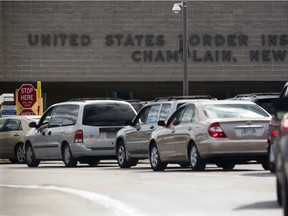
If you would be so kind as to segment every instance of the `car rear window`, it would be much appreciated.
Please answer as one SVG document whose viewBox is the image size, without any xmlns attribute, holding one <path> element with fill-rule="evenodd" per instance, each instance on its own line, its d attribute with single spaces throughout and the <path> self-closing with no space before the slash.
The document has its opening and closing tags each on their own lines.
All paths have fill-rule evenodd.
<svg viewBox="0 0 288 216">
<path fill-rule="evenodd" d="M 203 108 L 204 113 L 207 118 L 258 118 L 269 117 L 269 115 L 258 106 L 257 105 L 241 104 L 212 104 L 210 105 L 204 105 Z"/>
<path fill-rule="evenodd" d="M 135 117 L 135 113 L 131 107 L 127 104 L 113 103 L 107 103 L 105 104 L 93 104 L 87 105 L 84 107 L 83 116 L 83 125 L 94 126 L 124 126 L 126 120 L 131 120 Z"/>
</svg>

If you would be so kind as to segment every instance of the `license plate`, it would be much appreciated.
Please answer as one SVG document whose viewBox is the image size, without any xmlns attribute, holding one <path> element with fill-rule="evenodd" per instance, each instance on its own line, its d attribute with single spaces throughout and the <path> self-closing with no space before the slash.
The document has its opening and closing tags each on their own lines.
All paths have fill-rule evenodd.
<svg viewBox="0 0 288 216">
<path fill-rule="evenodd" d="M 242 128 L 242 136 L 251 136 L 256 134 L 256 129 L 254 128 Z"/>
<path fill-rule="evenodd" d="M 116 136 L 116 132 L 106 132 L 106 137 L 109 138 L 115 138 Z"/>
</svg>

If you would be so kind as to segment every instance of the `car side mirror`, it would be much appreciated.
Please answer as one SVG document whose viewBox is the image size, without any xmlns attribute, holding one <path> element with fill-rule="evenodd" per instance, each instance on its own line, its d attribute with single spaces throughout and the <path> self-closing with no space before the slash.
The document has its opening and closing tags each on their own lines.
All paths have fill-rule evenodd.
<svg viewBox="0 0 288 216">
<path fill-rule="evenodd" d="M 37 123 L 35 122 L 30 122 L 29 125 L 30 128 L 37 128 Z"/>
<path fill-rule="evenodd" d="M 158 126 L 166 126 L 166 124 L 164 120 L 159 120 L 157 123 Z"/>
</svg>

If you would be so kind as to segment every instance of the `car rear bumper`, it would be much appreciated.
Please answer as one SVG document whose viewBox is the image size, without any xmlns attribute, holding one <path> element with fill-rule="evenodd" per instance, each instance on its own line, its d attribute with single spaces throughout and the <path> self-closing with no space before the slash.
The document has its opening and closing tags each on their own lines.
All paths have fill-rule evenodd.
<svg viewBox="0 0 288 216">
<path fill-rule="evenodd" d="M 223 139 L 219 140 L 214 139 L 209 142 L 204 142 L 197 145 L 198 149 L 198 150 L 202 158 L 225 157 L 229 158 L 231 156 L 239 158 L 245 158 L 250 159 L 254 157 L 256 159 L 263 156 L 267 156 L 267 150 L 266 148 L 267 144 L 267 140 L 241 140 L 243 141 L 235 140 L 227 140 Z"/>
<path fill-rule="evenodd" d="M 116 156 L 114 147 L 87 147 L 82 143 L 74 143 L 70 145 L 71 151 L 73 156 L 76 158 L 87 156 L 97 156 L 101 157 L 101 156 L 105 157 L 110 156 Z"/>
</svg>

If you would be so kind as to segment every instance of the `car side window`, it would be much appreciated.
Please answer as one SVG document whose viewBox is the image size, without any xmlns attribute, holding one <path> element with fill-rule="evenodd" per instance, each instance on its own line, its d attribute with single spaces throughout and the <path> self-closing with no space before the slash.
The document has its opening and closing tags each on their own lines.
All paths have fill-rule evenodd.
<svg viewBox="0 0 288 216">
<path fill-rule="evenodd" d="M 52 114 L 54 109 L 56 108 L 54 107 L 52 107 L 44 113 L 40 120 L 38 125 L 40 126 L 44 125 L 48 125 L 50 121 L 51 117 Z"/>
<path fill-rule="evenodd" d="M 21 125 L 21 121 L 16 119 L 9 119 L 6 123 L 4 129 L 5 127 L 5 131 L 18 131 L 22 129 Z"/>
<path fill-rule="evenodd" d="M 171 117 L 168 121 L 168 125 L 171 126 L 175 126 L 180 124 L 180 121 L 182 117 L 185 110 L 186 106 L 182 106 L 184 107 L 181 107 L 178 109 L 177 110 Z"/>
<path fill-rule="evenodd" d="M 171 108 L 171 104 L 163 104 L 161 108 L 160 113 L 159 120 L 163 120 L 166 121 L 169 116 L 169 115 Z"/>
<path fill-rule="evenodd" d="M 151 106 L 146 106 L 148 107 L 143 108 L 139 114 L 138 115 L 136 119 L 136 124 L 145 124 L 150 110 L 151 108 Z"/>
<path fill-rule="evenodd" d="M 182 123 L 186 123 L 193 122 L 195 119 L 195 106 L 193 105 L 188 105 L 185 110 L 181 118 L 180 122 Z"/>
<path fill-rule="evenodd" d="M 52 127 L 66 126 L 71 125 L 75 125 L 77 120 L 78 113 L 79 107 L 78 105 L 60 105 L 56 107 L 51 118 L 51 120 L 49 126 Z"/>
<path fill-rule="evenodd" d="M 149 109 L 148 118 L 147 116 L 146 124 L 150 124 L 158 122 L 157 121 L 160 108 L 160 104 L 156 105 L 152 105 L 150 111 Z"/>
</svg>

